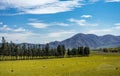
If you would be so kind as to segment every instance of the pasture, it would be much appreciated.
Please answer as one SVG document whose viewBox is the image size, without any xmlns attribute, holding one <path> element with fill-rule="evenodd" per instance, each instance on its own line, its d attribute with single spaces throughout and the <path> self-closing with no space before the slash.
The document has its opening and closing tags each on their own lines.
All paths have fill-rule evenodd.
<svg viewBox="0 0 120 76">
<path fill-rule="evenodd" d="M 105 54 L 103 55 L 91 55 L 88 57 L 79 57 L 65 58 L 49 59 L 30 60 L 24 60 L 8 61 L 0 61 L 0 76 L 120 76 L 120 54 Z"/>
</svg>

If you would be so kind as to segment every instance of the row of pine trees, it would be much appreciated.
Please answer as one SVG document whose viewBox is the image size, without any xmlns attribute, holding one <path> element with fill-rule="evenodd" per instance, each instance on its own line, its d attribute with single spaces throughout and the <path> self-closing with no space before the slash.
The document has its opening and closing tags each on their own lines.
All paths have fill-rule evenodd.
<svg viewBox="0 0 120 76">
<path fill-rule="evenodd" d="M 70 49 L 66 49 L 64 45 L 59 45 L 55 48 L 51 48 L 49 45 L 49 44 L 44 45 L 46 46 L 37 45 L 39 44 L 34 45 L 36 44 L 33 45 L 24 43 L 22 44 L 16 44 L 11 41 L 10 43 L 7 42 L 4 37 L 2 37 L 2 41 L 0 49 L 0 60 L 19 60 L 34 59 L 38 59 L 49 58 L 64 57 L 80 56 L 89 56 L 90 51 L 89 47 L 81 47 Z"/>
</svg>

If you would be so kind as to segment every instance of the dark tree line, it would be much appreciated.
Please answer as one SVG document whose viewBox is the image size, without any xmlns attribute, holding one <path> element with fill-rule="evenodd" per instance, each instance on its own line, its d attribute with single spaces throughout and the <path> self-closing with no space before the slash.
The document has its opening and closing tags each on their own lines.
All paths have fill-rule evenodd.
<svg viewBox="0 0 120 76">
<path fill-rule="evenodd" d="M 2 41 L 0 49 L 0 60 L 16 60 L 20 59 L 18 60 L 23 59 L 21 60 L 26 59 L 35 59 L 39 58 L 38 59 L 42 58 L 55 57 L 63 57 L 78 56 L 88 56 L 90 52 L 90 51 L 89 47 L 81 47 L 70 49 L 66 49 L 64 45 L 59 45 L 55 48 L 50 48 L 49 44 L 47 44 L 44 46 L 43 46 L 36 44 L 33 45 L 24 43 L 22 44 L 16 44 L 11 41 L 10 43 L 6 42 L 5 38 L 3 37 L 2 36 Z"/>
<path fill-rule="evenodd" d="M 107 53 L 120 53 L 120 47 L 115 47 L 117 48 L 102 48 L 104 49 L 100 48 L 101 53 L 102 52 Z"/>
<path fill-rule="evenodd" d="M 67 51 L 68 56 L 76 55 L 77 56 L 89 56 L 90 52 L 90 51 L 89 47 L 77 47 L 79 48 L 74 48 L 70 50 L 69 48 Z"/>
</svg>

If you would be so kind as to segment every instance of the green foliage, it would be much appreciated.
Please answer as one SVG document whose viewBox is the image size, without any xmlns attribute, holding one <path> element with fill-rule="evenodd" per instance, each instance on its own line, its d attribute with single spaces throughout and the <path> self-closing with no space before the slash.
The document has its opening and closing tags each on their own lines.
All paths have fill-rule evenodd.
<svg viewBox="0 0 120 76">
<path fill-rule="evenodd" d="M 5 38 L 3 36 L 2 39 L 2 45 L 0 51 L 0 56 L 4 57 L 0 59 L 1 60 L 15 60 L 15 59 L 11 57 L 14 57 L 15 55 L 17 61 L 19 58 L 19 60 L 30 59 L 41 59 L 41 57 L 44 58 L 48 58 L 49 56 L 60 57 L 64 57 L 79 56 L 88 56 L 89 52 L 90 51 L 88 47 L 80 47 L 66 50 L 65 45 L 59 45 L 55 48 L 50 48 L 49 44 L 44 45 L 46 46 L 36 45 L 37 44 L 32 45 L 25 43 L 18 45 L 20 44 L 16 44 L 11 41 L 10 43 L 6 42 Z M 11 58 L 5 58 L 5 56 L 10 56 Z"/>
<path fill-rule="evenodd" d="M 57 49 L 58 55 L 58 56 L 62 56 L 63 57 L 65 53 L 65 46 L 63 45 L 58 45 Z"/>
<path fill-rule="evenodd" d="M 88 56 L 90 52 L 90 51 L 89 47 L 85 47 L 84 50 L 84 55 Z"/>
</svg>

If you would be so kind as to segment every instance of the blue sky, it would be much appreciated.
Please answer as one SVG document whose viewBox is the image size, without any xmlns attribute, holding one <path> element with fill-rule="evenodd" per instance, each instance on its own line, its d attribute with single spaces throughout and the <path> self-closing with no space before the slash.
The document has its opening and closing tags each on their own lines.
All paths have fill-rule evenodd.
<svg viewBox="0 0 120 76">
<path fill-rule="evenodd" d="M 47 43 L 53 41 L 60 41 L 68 38 L 78 33 L 93 34 L 100 35 L 111 34 L 116 35 L 120 35 L 120 0 L 0 0 L 0 37 L 4 36 L 7 40 L 8 41 L 12 41 L 16 43 L 26 42 L 33 43 Z"/>
</svg>

